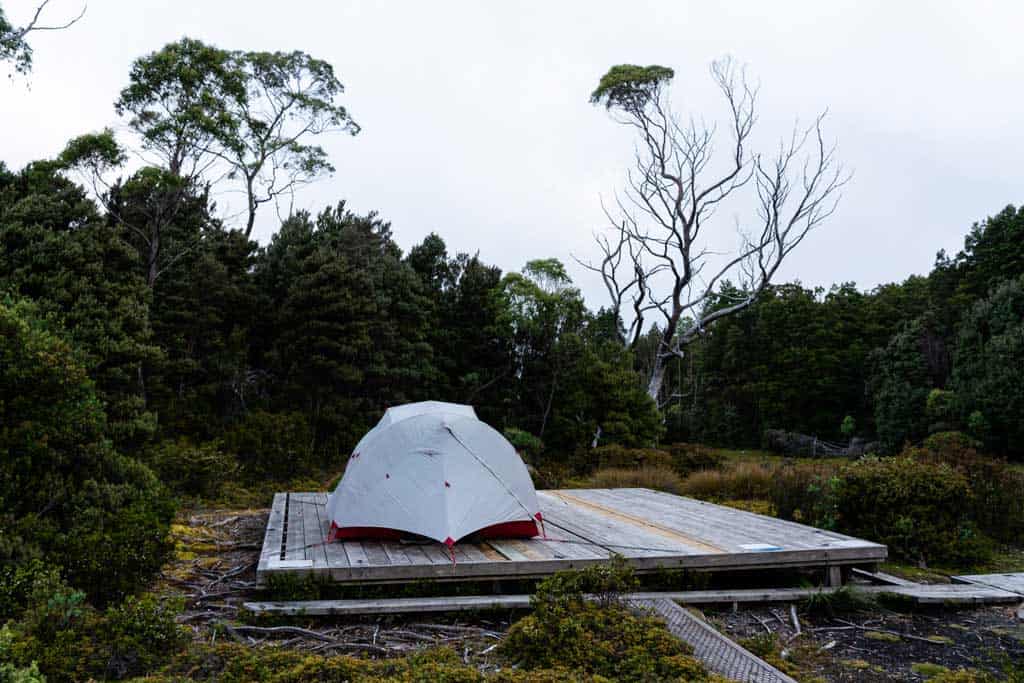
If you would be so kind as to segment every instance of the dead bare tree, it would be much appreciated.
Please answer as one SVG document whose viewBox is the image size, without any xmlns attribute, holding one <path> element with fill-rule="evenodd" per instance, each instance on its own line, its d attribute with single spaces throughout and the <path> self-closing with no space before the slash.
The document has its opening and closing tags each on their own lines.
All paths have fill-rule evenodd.
<svg viewBox="0 0 1024 683">
<path fill-rule="evenodd" d="M 670 110 L 666 87 L 675 73 L 661 66 L 616 65 L 604 76 L 591 98 L 592 103 L 603 103 L 617 122 L 635 129 L 638 139 L 632 168 L 628 171 L 625 191 L 616 199 L 616 217 L 606 210 L 615 236 L 597 235 L 602 261 L 582 265 L 600 274 L 609 293 L 613 313 L 621 318 L 627 304 L 633 317 L 625 340 L 634 347 L 640 338 L 646 313 L 657 310 L 661 315 L 658 343 L 647 391 L 661 405 L 667 403 L 662 390 L 666 366 L 716 321 L 749 307 L 770 284 L 786 257 L 837 208 L 841 188 L 850 178 L 835 157 L 835 145 L 826 144 L 822 130 L 824 112 L 807 128 L 794 127 L 792 135 L 770 157 L 748 151 L 749 141 L 756 119 L 757 90 L 730 58 L 712 63 L 710 73 L 728 105 L 731 140 L 725 164 L 712 167 L 717 127 L 690 117 L 685 123 Z M 714 211 L 729 198 L 752 186 L 756 197 L 757 215 L 738 225 L 739 245 L 729 253 L 715 251 Z M 716 291 L 727 279 L 739 285 L 734 294 Z"/>
</svg>

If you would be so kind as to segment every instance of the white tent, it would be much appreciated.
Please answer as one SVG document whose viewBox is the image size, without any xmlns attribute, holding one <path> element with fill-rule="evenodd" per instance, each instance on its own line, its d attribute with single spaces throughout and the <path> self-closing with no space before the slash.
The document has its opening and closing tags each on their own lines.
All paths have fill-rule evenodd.
<svg viewBox="0 0 1024 683">
<path fill-rule="evenodd" d="M 451 545 L 474 532 L 487 536 L 533 536 L 538 533 L 537 522 L 542 519 L 531 477 L 514 448 L 499 432 L 477 419 L 471 406 L 429 401 L 390 408 L 377 425 L 364 436 L 353 451 L 341 481 L 328 499 L 327 512 L 332 521 L 332 538 L 388 538 L 411 533 Z"/>
</svg>

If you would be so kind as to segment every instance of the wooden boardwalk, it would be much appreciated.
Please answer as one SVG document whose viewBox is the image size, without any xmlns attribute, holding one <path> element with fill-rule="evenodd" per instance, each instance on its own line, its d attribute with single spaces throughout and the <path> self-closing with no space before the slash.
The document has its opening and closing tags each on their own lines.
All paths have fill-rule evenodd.
<svg viewBox="0 0 1024 683">
<path fill-rule="evenodd" d="M 951 580 L 958 582 L 990 587 L 1013 593 L 1019 596 L 1024 601 L 1024 572 L 1018 573 L 986 574 L 955 576 Z"/>
<path fill-rule="evenodd" d="M 622 555 L 636 570 L 681 569 L 708 571 L 871 565 L 886 559 L 886 546 L 782 520 L 647 489 L 578 489 L 538 491 L 547 538 L 461 542 L 454 546 L 455 564 L 444 546 L 436 543 L 357 541 L 324 543 L 331 522 L 325 515 L 326 493 L 277 493 L 274 498 L 257 573 L 261 583 L 274 574 L 308 574 L 339 583 L 382 583 L 421 580 L 467 580 L 536 577 L 604 561 L 614 554 Z"/>
</svg>

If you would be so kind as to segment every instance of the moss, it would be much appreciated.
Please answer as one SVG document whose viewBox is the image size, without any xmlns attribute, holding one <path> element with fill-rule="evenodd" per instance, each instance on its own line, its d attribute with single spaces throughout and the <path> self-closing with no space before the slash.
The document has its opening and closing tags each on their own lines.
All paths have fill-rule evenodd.
<svg viewBox="0 0 1024 683">
<path fill-rule="evenodd" d="M 946 673 L 950 671 L 947 667 L 934 663 L 925 662 L 921 663 L 913 663 L 910 670 L 926 679 L 930 679 L 940 674 Z"/>
<path fill-rule="evenodd" d="M 848 660 L 841 660 L 840 664 L 845 667 L 857 670 L 865 670 L 872 667 L 868 661 L 861 659 L 850 659 Z"/>
<path fill-rule="evenodd" d="M 938 635 L 931 635 L 926 637 L 927 640 L 934 643 L 952 645 L 955 641 L 951 638 L 946 636 Z"/>
<path fill-rule="evenodd" d="M 902 638 L 895 634 L 886 632 L 870 631 L 864 632 L 864 637 L 871 640 L 893 643 L 902 642 Z"/>
</svg>

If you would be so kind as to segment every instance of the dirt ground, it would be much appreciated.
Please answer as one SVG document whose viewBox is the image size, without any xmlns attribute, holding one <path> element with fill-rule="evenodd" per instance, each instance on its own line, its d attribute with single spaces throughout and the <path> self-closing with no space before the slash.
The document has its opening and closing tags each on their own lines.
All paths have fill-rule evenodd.
<svg viewBox="0 0 1024 683">
<path fill-rule="evenodd" d="M 254 647 L 286 647 L 319 654 L 351 654 L 375 658 L 401 655 L 418 648 L 446 645 L 462 654 L 464 661 L 474 663 L 483 671 L 495 666 L 488 656 L 510 625 L 512 618 L 505 614 L 490 618 L 449 618 L 422 615 L 412 618 L 294 619 L 282 624 L 255 620 L 242 609 L 242 602 L 267 598 L 257 590 L 255 573 L 267 519 L 267 510 L 212 510 L 183 514 L 172 528 L 176 547 L 174 560 L 164 567 L 152 590 L 165 595 L 183 597 L 186 605 L 177 620 L 191 629 L 196 640 L 210 642 L 227 637 Z"/>
<path fill-rule="evenodd" d="M 283 623 L 257 622 L 243 612 L 241 602 L 266 597 L 257 591 L 255 573 L 267 517 L 267 510 L 212 510 L 184 513 L 172 529 L 176 545 L 175 559 L 166 566 L 153 589 L 164 594 L 182 596 L 186 605 L 178 620 L 192 630 L 195 639 L 209 642 L 228 637 L 255 647 L 288 647 L 310 652 L 355 654 L 371 657 L 395 656 L 426 646 L 448 645 L 484 670 L 494 666 L 489 655 L 516 615 L 460 615 L 449 618 L 421 614 L 411 618 L 307 619 Z M 800 679 L 835 681 L 922 681 L 938 667 L 998 669 L 1003 662 L 1024 660 L 1024 622 L 1016 618 L 1017 607 L 997 607 L 899 611 L 878 605 L 830 615 L 826 609 L 811 610 L 798 605 L 796 623 L 789 605 L 703 611 L 707 619 L 736 640 L 753 638 L 796 667 Z"/>
<path fill-rule="evenodd" d="M 1001 606 L 955 609 L 947 608 L 898 612 L 876 605 L 869 608 L 835 615 L 815 614 L 800 610 L 797 617 L 801 632 L 798 636 L 789 606 L 764 606 L 736 611 L 709 612 L 705 615 L 723 631 L 738 640 L 749 638 L 773 638 L 782 650 L 782 657 L 794 663 L 804 673 L 831 681 L 922 681 L 940 669 L 979 668 L 998 673 L 1003 665 L 1010 662 L 1024 663 L 1024 622 L 1016 617 L 1017 607 Z"/>
</svg>

